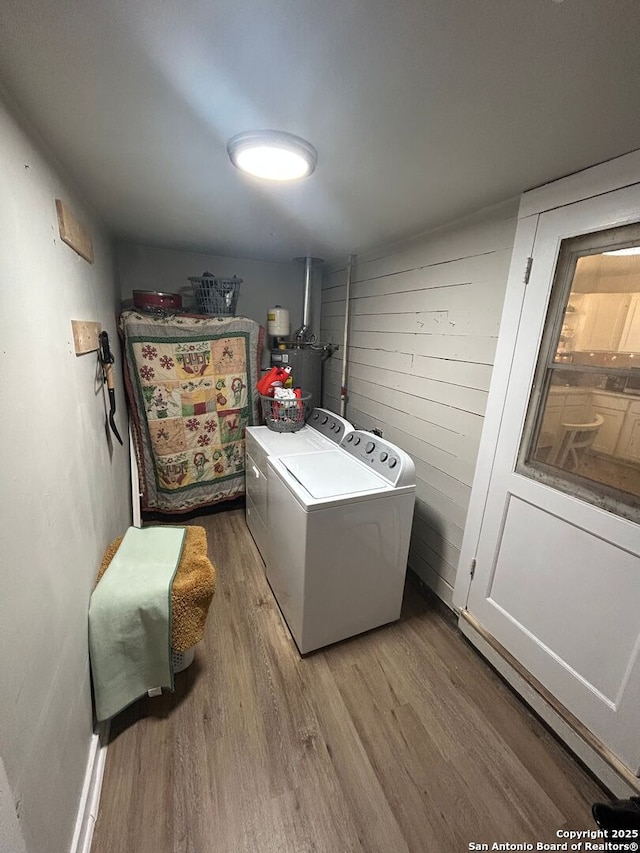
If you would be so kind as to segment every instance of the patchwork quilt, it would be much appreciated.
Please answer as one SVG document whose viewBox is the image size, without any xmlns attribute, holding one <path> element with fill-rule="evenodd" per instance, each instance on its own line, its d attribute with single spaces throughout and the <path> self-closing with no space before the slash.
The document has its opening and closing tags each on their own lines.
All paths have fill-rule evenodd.
<svg viewBox="0 0 640 853">
<path fill-rule="evenodd" d="M 185 512 L 245 494 L 244 458 L 244 430 L 258 421 L 258 396 L 255 390 L 264 330 L 255 321 L 238 317 L 212 317 L 177 315 L 163 317 L 126 310 L 121 316 L 120 325 L 124 345 L 125 379 L 130 403 L 142 493 L 141 509 L 173 513 Z"/>
</svg>

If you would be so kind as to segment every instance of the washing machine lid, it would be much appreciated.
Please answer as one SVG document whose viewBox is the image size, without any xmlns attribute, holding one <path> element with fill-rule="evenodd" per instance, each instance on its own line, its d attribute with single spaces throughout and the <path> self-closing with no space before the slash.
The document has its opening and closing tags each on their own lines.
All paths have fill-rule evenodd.
<svg viewBox="0 0 640 853">
<path fill-rule="evenodd" d="M 332 450 L 324 452 L 281 457 L 280 462 L 289 473 L 313 498 L 324 499 L 390 489 L 390 487 L 385 481 L 340 450 Z"/>
<path fill-rule="evenodd" d="M 302 453 L 316 452 L 335 448 L 336 444 L 319 433 L 315 428 L 305 425 L 301 430 L 292 433 L 271 431 L 267 426 L 248 427 L 248 430 L 262 448 L 267 454 L 278 456 Z"/>
</svg>

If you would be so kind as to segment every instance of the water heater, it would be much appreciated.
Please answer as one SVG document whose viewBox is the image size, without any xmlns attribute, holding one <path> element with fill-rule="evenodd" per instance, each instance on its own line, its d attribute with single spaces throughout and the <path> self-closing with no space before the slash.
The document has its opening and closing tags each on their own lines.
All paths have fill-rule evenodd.
<svg viewBox="0 0 640 853">
<path fill-rule="evenodd" d="M 321 259 L 309 257 L 293 259 L 297 262 L 304 263 L 305 269 L 305 282 L 302 325 L 290 337 L 289 322 L 289 313 L 277 305 L 268 311 L 268 333 L 281 341 L 276 341 L 276 347 L 271 352 L 271 366 L 291 366 L 294 384 L 302 388 L 304 392 L 311 394 L 311 407 L 322 405 L 322 363 L 337 348 L 330 344 L 317 344 L 315 335 L 311 334 L 311 269 L 323 263 Z M 286 331 L 282 331 L 286 322 Z"/>
<path fill-rule="evenodd" d="M 312 395 L 310 403 L 311 407 L 322 405 L 322 361 L 329 354 L 322 347 L 302 346 L 280 348 L 271 352 L 271 366 L 291 366 L 294 385 L 301 387 L 303 391 Z"/>
</svg>

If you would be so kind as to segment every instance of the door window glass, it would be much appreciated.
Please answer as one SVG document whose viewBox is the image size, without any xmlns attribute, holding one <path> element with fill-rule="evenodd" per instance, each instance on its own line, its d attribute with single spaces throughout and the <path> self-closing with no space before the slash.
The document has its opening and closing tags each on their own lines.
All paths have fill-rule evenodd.
<svg viewBox="0 0 640 853">
<path fill-rule="evenodd" d="M 636 520 L 640 504 L 640 226 L 631 226 L 562 241 L 518 465 L 517 471 Z"/>
</svg>

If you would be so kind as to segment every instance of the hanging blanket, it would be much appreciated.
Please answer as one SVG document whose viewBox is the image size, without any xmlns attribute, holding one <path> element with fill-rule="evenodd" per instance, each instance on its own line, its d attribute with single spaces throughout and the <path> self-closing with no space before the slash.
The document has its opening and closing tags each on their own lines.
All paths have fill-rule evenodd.
<svg viewBox="0 0 640 853">
<path fill-rule="evenodd" d="M 173 513 L 185 512 L 239 496 L 245 493 L 244 456 L 245 426 L 257 423 L 258 403 L 255 387 L 258 377 L 259 355 L 262 349 L 263 329 L 255 321 L 241 317 L 225 318 L 178 315 L 159 317 L 126 310 L 121 316 L 120 325 L 124 343 L 125 381 L 129 398 L 140 477 L 142 509 Z"/>
</svg>

